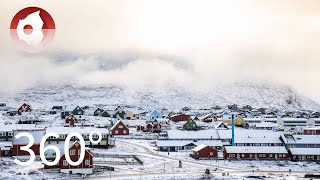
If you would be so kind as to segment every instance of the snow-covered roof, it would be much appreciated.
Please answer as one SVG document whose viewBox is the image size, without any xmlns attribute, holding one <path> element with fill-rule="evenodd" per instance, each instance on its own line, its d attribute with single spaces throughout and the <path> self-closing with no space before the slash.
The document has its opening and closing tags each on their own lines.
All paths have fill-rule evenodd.
<svg viewBox="0 0 320 180">
<path fill-rule="evenodd" d="M 252 137 L 250 138 L 257 137 L 255 138 L 259 137 L 263 138 L 265 137 L 269 138 L 267 137 L 279 138 L 282 133 L 281 132 L 277 132 L 268 130 L 255 130 L 237 129 L 236 127 L 235 132 L 235 139 L 238 139 L 242 137 Z M 217 130 L 218 134 L 221 140 L 222 139 L 231 139 L 232 137 L 232 131 L 231 129 L 229 130 Z"/>
<path fill-rule="evenodd" d="M 116 127 L 121 123 L 125 125 L 126 126 L 122 121 L 122 120 L 119 119 L 110 129 L 111 130 L 112 130 Z"/>
<path fill-rule="evenodd" d="M 159 147 L 169 147 L 184 146 L 192 143 L 198 146 L 198 145 L 205 144 L 213 147 L 217 147 L 222 146 L 222 142 L 219 140 L 201 140 L 197 141 L 187 140 L 159 140 L 156 143 L 158 148 Z"/>
<path fill-rule="evenodd" d="M 225 146 L 226 152 L 229 153 L 287 153 L 287 151 L 285 147 L 283 146 Z"/>
<path fill-rule="evenodd" d="M 187 131 L 173 130 L 169 130 L 167 131 L 168 135 L 168 139 L 186 139 L 184 140 L 191 139 L 218 139 L 218 135 L 216 130 L 212 129 L 208 130 L 204 130 L 194 131 Z"/>
<path fill-rule="evenodd" d="M 284 121 L 306 121 L 309 119 L 303 118 L 280 118 Z"/>
<path fill-rule="evenodd" d="M 104 128 L 88 127 L 50 127 L 46 129 L 47 133 L 56 133 L 60 135 L 63 134 L 67 134 L 67 135 L 73 132 L 76 132 L 82 134 L 89 134 L 93 131 L 98 131 L 103 134 L 108 134 L 108 129 Z"/>
<path fill-rule="evenodd" d="M 320 148 L 291 148 L 289 149 L 293 156 L 294 155 L 320 155 Z"/>
<path fill-rule="evenodd" d="M 320 126 L 316 127 L 305 127 L 304 130 L 320 130 Z"/>
<path fill-rule="evenodd" d="M 201 117 L 197 117 L 201 120 L 211 117 L 213 114 L 213 113 L 209 113 Z"/>
<path fill-rule="evenodd" d="M 13 130 L 22 129 L 28 130 L 29 129 L 33 129 L 35 128 L 35 124 L 14 124 L 6 125 L 0 124 L 0 132 L 8 132 Z"/>
<path fill-rule="evenodd" d="M 215 129 L 221 129 L 220 125 L 221 126 L 222 125 L 226 126 L 227 129 L 229 129 L 227 125 L 228 124 L 223 123 L 225 122 L 219 121 L 215 121 L 217 122 L 212 122 L 213 125 Z M 222 129 L 224 129 L 223 127 Z"/>
<path fill-rule="evenodd" d="M 28 133 L 32 135 L 34 139 L 34 143 L 32 144 L 40 144 L 42 137 L 46 134 L 46 130 L 44 129 L 33 129 L 29 130 L 14 130 L 13 133 L 13 137 L 17 136 L 16 135 L 21 133 L 24 132 Z M 13 146 L 15 144 L 27 144 L 29 143 L 29 139 L 27 137 L 23 136 L 18 139 L 14 138 L 13 139 L 13 144 L 12 142 Z"/>
<path fill-rule="evenodd" d="M 280 136 L 273 136 L 257 137 L 252 137 L 248 136 L 250 137 L 245 137 L 237 138 L 236 136 L 234 142 L 237 143 L 275 143 L 282 144 L 282 141 L 280 140 Z"/>
<path fill-rule="evenodd" d="M 202 150 L 202 149 L 207 147 L 209 145 L 201 144 L 196 147 L 191 150 L 194 151 L 198 151 Z"/>
<path fill-rule="evenodd" d="M 292 138 L 288 137 L 289 138 L 285 138 L 284 142 L 286 143 L 295 144 L 320 144 L 320 135 L 292 135 Z"/>
<path fill-rule="evenodd" d="M 265 127 L 269 128 L 278 127 L 280 126 L 276 123 L 266 122 L 262 122 L 264 123 L 257 123 L 256 122 L 255 127 L 259 128 L 263 128 Z"/>
<path fill-rule="evenodd" d="M 64 155 L 65 153 L 64 148 L 64 144 L 46 144 L 45 147 L 50 146 L 54 146 L 58 148 L 60 152 L 60 157 Z M 56 152 L 54 150 L 50 149 L 49 148 L 46 152 L 45 150 L 45 157 L 48 158 L 55 158 L 56 156 Z M 74 143 L 78 142 L 76 140 L 75 142 L 69 145 L 69 150 L 74 144 Z M 91 149 L 86 147 L 85 150 L 89 150 Z"/>
</svg>

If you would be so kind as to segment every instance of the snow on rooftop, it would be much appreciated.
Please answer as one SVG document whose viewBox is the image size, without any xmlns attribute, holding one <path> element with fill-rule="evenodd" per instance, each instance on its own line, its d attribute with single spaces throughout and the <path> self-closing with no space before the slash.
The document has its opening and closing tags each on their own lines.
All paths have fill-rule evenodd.
<svg viewBox="0 0 320 180">
<path fill-rule="evenodd" d="M 283 146 L 225 146 L 226 152 L 229 153 L 287 153 L 287 151 L 285 147 Z"/>
<path fill-rule="evenodd" d="M 271 128 L 280 126 L 276 123 L 267 122 L 263 122 L 261 123 L 257 123 L 256 122 L 255 127 L 260 128 L 267 127 Z"/>
<path fill-rule="evenodd" d="M 320 148 L 291 148 L 289 149 L 293 156 L 294 155 L 320 155 Z"/>
<path fill-rule="evenodd" d="M 287 138 L 287 139 L 289 143 L 298 144 L 320 144 L 320 135 L 292 135 L 293 139 Z"/>
<path fill-rule="evenodd" d="M 73 132 L 76 132 L 82 134 L 89 134 L 93 131 L 98 131 L 103 134 L 108 134 L 108 129 L 104 128 L 88 127 L 50 127 L 46 129 L 47 133 L 54 133 L 63 134 L 67 134 L 67 135 Z"/>
<path fill-rule="evenodd" d="M 13 133 L 13 137 L 14 137 L 19 134 L 23 132 L 24 132 L 28 133 L 32 135 L 34 139 L 34 143 L 32 144 L 40 144 L 42 137 L 45 135 L 46 131 L 45 129 L 32 129 L 28 130 L 14 130 Z M 13 140 L 12 144 L 27 144 L 29 143 L 29 139 L 27 137 L 23 136 L 22 135 L 19 139 L 15 138 L 13 138 Z"/>
<path fill-rule="evenodd" d="M 316 127 L 305 127 L 304 130 L 320 130 L 320 126 Z"/>
<path fill-rule="evenodd" d="M 235 132 L 235 139 L 237 139 L 243 137 L 247 137 L 251 138 L 255 137 L 258 138 L 258 137 L 263 138 L 278 138 L 280 137 L 282 133 L 280 132 L 273 131 L 269 130 L 256 130 L 238 129 L 236 127 Z M 231 139 L 232 137 L 232 130 L 230 129 L 228 130 L 218 130 L 218 134 L 221 140 L 222 139 Z"/>
<path fill-rule="evenodd" d="M 201 144 L 196 147 L 191 150 L 193 151 L 199 151 L 208 146 L 209 145 L 203 144 Z"/>
<path fill-rule="evenodd" d="M 184 146 L 192 143 L 196 145 L 205 144 L 206 144 L 213 147 L 220 146 L 222 146 L 222 142 L 219 140 L 201 140 L 197 141 L 187 140 L 159 140 L 156 143 L 158 148 L 159 147 L 171 147 Z"/>
<path fill-rule="evenodd" d="M 26 130 L 31 129 L 35 129 L 36 125 L 35 127 L 35 124 L 15 124 L 5 125 L 1 124 L 0 127 L 0 132 L 6 132 L 19 129 L 23 130 L 22 129 Z"/>
<path fill-rule="evenodd" d="M 204 130 L 194 131 L 185 131 L 173 130 L 169 130 L 167 131 L 169 140 L 170 139 L 218 139 L 218 135 L 216 130 L 212 129 L 208 130 Z"/>
</svg>

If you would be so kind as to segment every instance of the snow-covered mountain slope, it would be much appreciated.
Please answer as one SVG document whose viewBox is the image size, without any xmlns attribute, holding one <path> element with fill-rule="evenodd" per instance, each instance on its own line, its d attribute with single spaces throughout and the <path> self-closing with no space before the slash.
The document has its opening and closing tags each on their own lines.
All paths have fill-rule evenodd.
<svg viewBox="0 0 320 180">
<path fill-rule="evenodd" d="M 21 92 L 17 93 L 1 93 L 1 97 L 7 101 L 10 106 L 17 106 L 24 102 L 28 102 L 34 107 L 44 107 L 48 108 L 54 105 L 76 104 L 83 105 L 113 105 L 117 104 L 138 106 L 149 109 L 156 108 L 161 108 L 165 107 L 172 110 L 178 110 L 182 107 L 187 106 L 194 108 L 209 108 L 216 105 L 224 105 L 233 104 L 244 105 L 248 104 L 254 107 L 262 107 L 283 109 L 292 110 L 299 109 L 320 110 L 320 105 L 314 101 L 298 94 L 288 87 L 281 85 L 276 85 L 268 83 L 242 81 L 226 85 L 216 86 L 209 90 L 190 90 L 186 88 L 173 85 L 169 85 L 162 89 L 138 91 L 132 91 L 117 87 L 76 87 L 68 85 L 44 85 Z"/>
</svg>

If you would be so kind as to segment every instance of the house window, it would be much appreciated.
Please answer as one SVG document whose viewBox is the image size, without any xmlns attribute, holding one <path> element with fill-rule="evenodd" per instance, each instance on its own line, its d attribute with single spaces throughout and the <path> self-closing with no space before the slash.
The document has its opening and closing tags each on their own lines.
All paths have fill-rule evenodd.
<svg viewBox="0 0 320 180">
<path fill-rule="evenodd" d="M 118 130 L 115 130 L 115 134 L 118 134 Z"/>
<path fill-rule="evenodd" d="M 252 154 L 249 155 L 251 159 L 253 156 Z"/>
<path fill-rule="evenodd" d="M 86 159 L 85 161 L 85 165 L 90 165 L 90 160 Z"/>
<path fill-rule="evenodd" d="M 128 132 L 125 130 L 123 130 L 123 134 L 126 134 Z"/>
<path fill-rule="evenodd" d="M 268 154 L 270 155 L 268 156 L 272 158 L 272 154 Z"/>
<path fill-rule="evenodd" d="M 68 162 L 65 160 L 63 160 L 63 166 L 68 166 Z"/>
<path fill-rule="evenodd" d="M 245 154 L 242 154 L 243 159 L 245 156 Z"/>
<path fill-rule="evenodd" d="M 70 150 L 70 155 L 75 155 L 75 150 Z"/>
<path fill-rule="evenodd" d="M 123 125 L 119 125 L 119 128 L 123 128 Z"/>
<path fill-rule="evenodd" d="M 279 157 L 282 157 L 282 154 L 279 154 Z"/>
</svg>

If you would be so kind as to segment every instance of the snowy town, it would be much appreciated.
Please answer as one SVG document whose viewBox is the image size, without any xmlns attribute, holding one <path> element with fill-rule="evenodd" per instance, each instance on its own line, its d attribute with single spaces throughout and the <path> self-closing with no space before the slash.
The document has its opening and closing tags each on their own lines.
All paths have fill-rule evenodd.
<svg viewBox="0 0 320 180">
<path fill-rule="evenodd" d="M 146 109 L 125 105 L 111 105 L 98 107 L 74 105 L 57 105 L 49 109 L 35 108 L 30 103 L 25 103 L 18 107 L 11 107 L 4 103 L 0 103 L 0 178 L 12 177 L 30 179 L 38 178 L 45 179 L 81 178 L 96 179 L 139 179 L 143 178 L 158 179 L 183 179 L 188 177 L 209 179 L 213 177 L 222 178 L 247 178 L 254 177 L 263 178 L 272 177 L 277 178 L 314 176 L 319 175 L 320 149 L 320 112 L 304 110 L 288 111 L 273 109 L 253 107 L 249 105 L 236 105 L 216 106 L 205 109 L 193 109 L 189 107 L 183 107 L 180 111 L 175 112 L 165 108 L 155 109 Z M 74 132 L 80 133 L 83 138 L 86 146 L 84 159 L 79 166 L 72 166 L 66 161 L 64 145 L 68 135 Z M 45 142 L 45 146 L 50 145 L 56 146 L 61 152 L 59 161 L 56 165 L 50 166 L 43 164 L 40 158 L 40 141 L 46 133 L 57 133 L 60 137 L 49 137 Z M 35 154 L 37 160 L 30 166 L 20 166 L 14 163 L 14 159 L 25 161 L 29 159 L 30 154 L 20 148 L 29 143 L 27 138 L 15 138 L 18 134 L 24 132 L 30 133 L 35 140 L 31 148 Z M 80 155 L 79 138 L 72 137 L 69 146 L 70 158 L 76 161 Z M 88 135 L 95 130 L 101 132 L 101 138 L 99 142 L 92 142 Z M 45 151 L 46 160 L 54 160 L 56 154 L 50 151 Z M 97 135 L 93 135 L 94 140 L 98 139 Z"/>
</svg>

